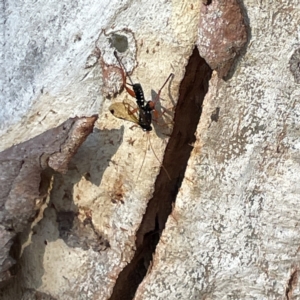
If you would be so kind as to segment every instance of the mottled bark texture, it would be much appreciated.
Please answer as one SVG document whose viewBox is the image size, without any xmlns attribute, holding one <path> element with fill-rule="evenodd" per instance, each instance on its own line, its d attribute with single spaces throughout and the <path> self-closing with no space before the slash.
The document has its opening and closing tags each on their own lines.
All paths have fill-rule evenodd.
<svg viewBox="0 0 300 300">
<path fill-rule="evenodd" d="M 206 1 L 206 5 L 202 5 L 200 15 L 199 30 L 198 28 L 199 34 L 197 43 L 200 54 L 206 61 L 212 69 L 217 71 L 220 78 L 227 76 L 236 58 L 244 47 L 247 41 L 247 29 L 243 15 L 239 4 L 237 0 L 213 0 L 211 1 Z"/>
<path fill-rule="evenodd" d="M 19 0 L 18 5 L 6 0 L 1 23 L 5 55 L 1 56 L 5 83 L 0 97 L 2 106 L 0 114 L 3 136 L 2 150 L 25 141 L 73 116 L 100 113 L 96 128 L 75 155 L 66 174 L 56 174 L 51 182 L 52 189 L 41 219 L 34 218 L 29 243 L 22 243 L 23 251 L 18 263 L 19 271 L 9 285 L 0 290 L 0 298 L 13 300 L 25 297 L 52 297 L 58 299 L 128 299 L 127 294 L 140 300 L 175 299 L 300 299 L 298 275 L 300 263 L 299 241 L 300 119 L 298 60 L 300 14 L 299 1 L 215 0 L 100 1 L 96 0 L 74 1 L 67 0 L 34 2 Z M 147 101 L 153 99 L 171 72 L 176 76 L 163 89 L 156 109 L 162 114 L 149 135 L 130 122 L 116 118 L 108 112 L 110 105 L 132 99 L 135 112 L 136 102 L 122 87 L 122 76 L 113 51 L 118 51 L 123 63 L 133 82 L 141 84 Z M 193 61 L 193 68 L 187 68 L 196 45 L 200 51 L 200 56 L 214 69 L 207 89 L 199 89 L 204 76 Z M 47 155 L 41 155 L 33 165 L 38 170 L 47 163 Z M 11 163 L 12 177 L 23 170 L 23 163 Z M 38 178 L 32 179 L 26 186 L 30 191 L 38 188 Z M 7 249 L 13 233 L 4 231 Z M 171 184 L 161 168 L 161 161 L 170 174 Z M 26 231 L 22 231 L 20 241 L 28 241 Z M 179 179 L 173 189 L 169 189 L 174 177 Z M 176 114 L 173 135 L 171 129 L 175 110 Z M 194 117 L 201 111 L 200 121 Z"/>
<path fill-rule="evenodd" d="M 66 121 L 58 127 L 51 129 L 26 142 L 11 147 L 0 153 L 0 171 L 1 175 L 0 180 L 0 283 L 12 277 L 8 269 L 16 262 L 9 254 L 9 252 L 16 234 L 23 231 L 29 223 L 33 221 L 42 204 L 47 192 L 46 186 L 47 182 L 46 176 L 42 176 L 42 172 L 49 167 L 55 171 L 62 173 L 67 171 L 69 162 L 80 146 L 85 140 L 88 135 L 92 132 L 97 116 L 92 117 L 72 118 Z"/>
</svg>

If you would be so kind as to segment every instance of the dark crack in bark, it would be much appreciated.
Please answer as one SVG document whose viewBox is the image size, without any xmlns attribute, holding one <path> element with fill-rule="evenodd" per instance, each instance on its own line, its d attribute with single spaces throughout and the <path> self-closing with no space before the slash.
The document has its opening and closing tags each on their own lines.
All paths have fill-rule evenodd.
<svg viewBox="0 0 300 300">
<path fill-rule="evenodd" d="M 293 296 L 292 296 L 294 288 L 297 286 L 298 280 L 298 269 L 296 269 L 291 273 L 286 289 L 286 294 L 285 292 L 286 298 L 288 300 L 292 299 Z"/>
</svg>

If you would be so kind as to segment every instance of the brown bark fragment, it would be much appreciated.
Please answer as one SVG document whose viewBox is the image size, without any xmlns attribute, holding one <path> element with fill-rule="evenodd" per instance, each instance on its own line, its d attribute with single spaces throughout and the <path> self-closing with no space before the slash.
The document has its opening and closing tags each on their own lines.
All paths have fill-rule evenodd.
<svg viewBox="0 0 300 300">
<path fill-rule="evenodd" d="M 37 291 L 32 289 L 28 289 L 23 295 L 21 300 L 34 300 L 32 299 L 39 300 L 56 300 L 56 298 L 52 297 L 52 296 L 42 292 Z"/>
<path fill-rule="evenodd" d="M 297 267 L 293 267 L 292 274 L 291 272 L 290 278 L 288 282 L 288 284 L 286 288 L 286 299 L 289 300 L 293 298 L 293 290 L 297 287 L 298 281 L 298 271 L 299 271 Z"/>
<path fill-rule="evenodd" d="M 300 84 L 300 49 L 296 49 L 291 57 L 289 62 L 290 66 L 290 70 L 294 77 L 295 82 L 298 84 Z"/>
<path fill-rule="evenodd" d="M 206 61 L 213 70 L 217 70 L 220 78 L 226 76 L 230 70 L 235 58 L 246 44 L 247 40 L 247 30 L 241 10 L 237 0 L 214 0 L 208 5 L 202 5 L 200 14 L 199 33 L 197 46 L 200 54 Z"/>
<path fill-rule="evenodd" d="M 49 167 L 56 171 L 63 173 L 67 172 L 67 165 L 79 147 L 85 140 L 87 136 L 91 133 L 97 116 L 91 117 L 73 118 L 69 119 L 58 127 L 51 129 L 40 135 L 28 141 L 11 147 L 0 153 L 0 171 L 1 175 L 0 182 L 0 266 L 0 283 L 10 278 L 11 276 L 8 269 L 16 262 L 8 255 L 16 233 L 23 231 L 42 205 L 45 195 L 41 191 L 41 172 Z"/>
</svg>

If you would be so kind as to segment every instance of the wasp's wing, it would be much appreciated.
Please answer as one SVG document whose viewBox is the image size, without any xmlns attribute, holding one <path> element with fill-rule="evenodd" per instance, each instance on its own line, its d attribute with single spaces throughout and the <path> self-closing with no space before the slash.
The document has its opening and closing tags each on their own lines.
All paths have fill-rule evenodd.
<svg viewBox="0 0 300 300">
<path fill-rule="evenodd" d="M 136 124 L 140 123 L 139 122 L 136 113 L 138 111 L 136 105 L 133 101 L 126 100 L 126 101 L 121 102 L 117 102 L 110 105 L 109 110 L 115 117 L 132 122 Z"/>
</svg>

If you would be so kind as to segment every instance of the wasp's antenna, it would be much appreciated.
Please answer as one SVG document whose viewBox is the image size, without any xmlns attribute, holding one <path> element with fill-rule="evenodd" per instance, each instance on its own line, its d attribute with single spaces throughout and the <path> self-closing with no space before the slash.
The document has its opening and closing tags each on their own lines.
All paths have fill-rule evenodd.
<svg viewBox="0 0 300 300">
<path fill-rule="evenodd" d="M 174 76 L 173 72 L 172 74 L 171 72 L 170 74 L 163 85 L 159 91 L 160 94 L 161 91 L 170 79 L 170 78 Z"/>
<path fill-rule="evenodd" d="M 153 153 L 160 164 L 161 166 L 164 170 L 169 180 L 171 181 L 171 178 L 167 170 L 158 157 L 155 152 L 152 146 L 149 135 L 148 138 L 149 144 L 151 148 Z"/>
<path fill-rule="evenodd" d="M 131 84 L 129 85 L 133 86 L 133 80 L 132 82 L 131 78 L 126 70 L 125 66 L 124 65 L 119 57 L 116 50 L 115 52 L 114 50 L 114 55 L 118 61 L 119 64 L 122 70 L 123 69 L 125 71 L 126 75 L 129 79 Z"/>
<path fill-rule="evenodd" d="M 140 169 L 138 174 L 138 178 L 136 179 L 138 179 L 142 169 L 146 156 L 148 146 L 149 136 L 147 135 L 148 136 L 146 145 L 146 149 L 143 159 Z"/>
<path fill-rule="evenodd" d="M 142 164 L 139 171 L 138 176 L 139 179 L 139 176 L 143 167 L 146 156 L 148 146 L 148 142 L 149 144 L 151 149 L 158 162 L 160 163 L 160 165 L 164 170 L 169 180 L 171 181 L 171 178 L 168 172 L 165 167 L 160 160 L 156 154 L 152 146 L 150 139 L 149 133 L 147 131 L 147 138 L 146 151 L 143 159 Z"/>
<path fill-rule="evenodd" d="M 151 107 L 153 107 L 153 110 L 155 106 L 158 101 L 159 101 L 161 92 L 162 90 L 170 79 L 170 78 L 175 76 L 173 75 L 175 74 L 171 73 L 170 74 L 162 86 L 159 90 L 154 100 L 150 102 L 153 102 L 151 103 Z"/>
</svg>

